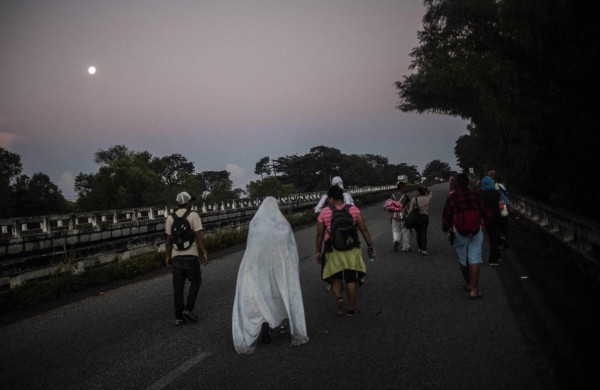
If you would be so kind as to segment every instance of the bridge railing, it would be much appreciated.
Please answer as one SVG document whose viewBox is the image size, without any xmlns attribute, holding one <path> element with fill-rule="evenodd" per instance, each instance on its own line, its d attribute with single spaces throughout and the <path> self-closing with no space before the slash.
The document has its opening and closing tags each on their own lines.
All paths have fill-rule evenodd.
<svg viewBox="0 0 600 390">
<path fill-rule="evenodd" d="M 598 221 L 583 217 L 554 207 L 530 198 L 515 195 L 511 194 L 511 198 L 512 207 L 517 210 L 520 214 L 547 231 L 563 242 L 570 246 L 570 248 L 580 254 L 585 263 L 583 265 L 590 276 L 600 281 L 600 224 Z"/>
<path fill-rule="evenodd" d="M 164 245 L 164 224 L 167 216 L 175 210 L 175 205 L 160 205 L 147 207 L 97 211 L 68 214 L 27 217 L 0 220 L 0 289 L 4 286 L 16 286 L 26 280 L 42 278 L 59 271 L 62 259 L 72 256 L 67 252 L 76 252 L 78 259 L 76 268 L 80 271 L 91 265 L 109 262 L 162 249 Z M 199 204 L 193 207 L 200 215 L 207 235 L 226 228 L 235 229 L 244 228 L 248 224 L 262 200 L 254 198 Z M 324 192 L 312 192 L 278 197 L 280 209 L 293 212 L 314 207 Z M 348 190 L 356 198 L 366 194 L 392 190 L 396 186 L 372 186 Z"/>
</svg>

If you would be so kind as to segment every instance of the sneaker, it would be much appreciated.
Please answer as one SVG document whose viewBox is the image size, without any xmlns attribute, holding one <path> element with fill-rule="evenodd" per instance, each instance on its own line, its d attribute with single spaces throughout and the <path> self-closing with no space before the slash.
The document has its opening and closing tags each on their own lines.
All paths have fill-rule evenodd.
<svg viewBox="0 0 600 390">
<path fill-rule="evenodd" d="M 261 329 L 261 338 L 263 343 L 267 344 L 271 343 L 272 339 L 271 334 L 271 329 L 268 323 L 267 322 L 263 322 Z"/>
<path fill-rule="evenodd" d="M 347 316 L 354 317 L 352 316 L 356 316 L 357 312 L 356 314 L 356 310 L 350 309 L 348 309 L 347 314 Z"/>
<path fill-rule="evenodd" d="M 189 311 L 183 311 L 182 314 L 186 319 L 193 322 L 197 322 L 198 320 L 198 318 L 193 312 Z"/>
<path fill-rule="evenodd" d="M 398 252 L 399 246 L 399 242 L 397 241 L 395 241 L 393 245 L 394 252 Z"/>
<path fill-rule="evenodd" d="M 490 260 L 489 265 L 490 267 L 494 267 L 499 266 L 499 261 L 491 262 Z"/>
<path fill-rule="evenodd" d="M 281 334 L 285 334 L 289 332 L 289 320 L 285 319 L 287 320 L 282 321 L 282 323 L 278 328 L 278 332 Z"/>
<path fill-rule="evenodd" d="M 185 320 L 183 319 L 176 319 L 174 323 L 175 326 L 180 326 L 185 324 Z"/>
<path fill-rule="evenodd" d="M 420 253 L 422 256 L 425 256 L 430 255 L 428 254 L 430 253 L 425 250 L 421 250 Z"/>
</svg>

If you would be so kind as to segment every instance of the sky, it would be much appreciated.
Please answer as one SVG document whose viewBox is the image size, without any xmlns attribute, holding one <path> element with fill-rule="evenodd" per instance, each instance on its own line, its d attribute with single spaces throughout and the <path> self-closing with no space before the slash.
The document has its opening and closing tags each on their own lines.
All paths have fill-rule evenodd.
<svg viewBox="0 0 600 390">
<path fill-rule="evenodd" d="M 157 158 L 179 153 L 195 164 L 196 172 L 228 170 L 235 187 L 244 188 L 250 181 L 260 179 L 253 171 L 260 158 L 307 154 L 313 146 L 335 147 L 345 154 L 377 154 L 388 158 L 390 163 L 415 165 L 420 172 L 430 160 L 438 159 L 457 169 L 454 148 L 457 138 L 467 133 L 465 119 L 434 114 L 403 113 L 395 107 L 400 102 L 394 83 L 410 73 L 411 51 L 418 46 L 417 31 L 422 30 L 423 0 L 193 0 L 154 1 L 98 0 L 0 1 L 0 146 L 20 156 L 24 174 L 46 173 L 68 199 L 75 199 L 74 180 L 79 173 L 96 173 L 100 167 L 94 162 L 94 153 L 120 144 L 135 152 L 147 151 Z M 87 71 L 92 65 L 98 70 L 92 75 Z"/>
</svg>

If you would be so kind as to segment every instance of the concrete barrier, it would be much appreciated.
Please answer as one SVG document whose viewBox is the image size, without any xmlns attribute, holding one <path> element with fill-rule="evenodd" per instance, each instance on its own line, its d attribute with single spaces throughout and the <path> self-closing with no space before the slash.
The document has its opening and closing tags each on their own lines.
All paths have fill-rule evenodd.
<svg viewBox="0 0 600 390">
<path fill-rule="evenodd" d="M 174 205 L 161 205 L 148 207 L 87 212 L 72 214 L 41 216 L 0 220 L 0 289 L 17 286 L 28 280 L 44 278 L 64 270 L 65 264 L 69 264 L 69 271 L 83 272 L 85 268 L 98 264 L 102 264 L 141 254 L 164 250 L 164 224 L 167 216 L 174 211 Z M 199 212 L 207 235 L 219 230 L 245 228 L 261 203 L 261 199 L 248 198 L 196 205 L 193 209 Z M 279 198 L 280 209 L 289 212 L 301 211 L 315 206 L 324 192 L 314 192 L 284 196 Z M 366 194 L 392 190 L 395 186 L 360 187 L 349 191 L 357 198 Z"/>
</svg>

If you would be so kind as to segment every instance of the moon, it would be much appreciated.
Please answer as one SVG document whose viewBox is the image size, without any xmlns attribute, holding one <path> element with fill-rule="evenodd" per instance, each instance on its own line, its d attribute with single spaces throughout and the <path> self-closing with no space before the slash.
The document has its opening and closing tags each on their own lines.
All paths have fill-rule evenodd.
<svg viewBox="0 0 600 390">
<path fill-rule="evenodd" d="M 88 69 L 88 73 L 91 75 L 94 75 L 96 72 L 96 68 L 94 66 L 90 66 Z"/>
</svg>

